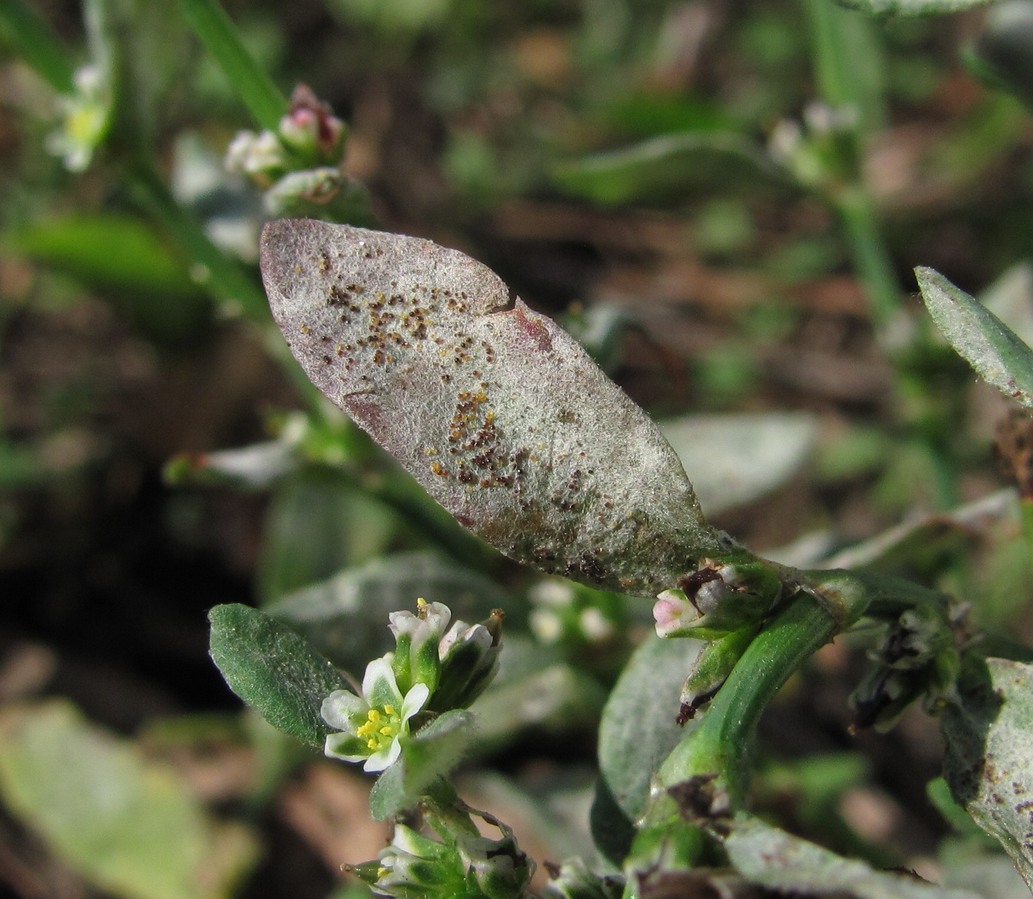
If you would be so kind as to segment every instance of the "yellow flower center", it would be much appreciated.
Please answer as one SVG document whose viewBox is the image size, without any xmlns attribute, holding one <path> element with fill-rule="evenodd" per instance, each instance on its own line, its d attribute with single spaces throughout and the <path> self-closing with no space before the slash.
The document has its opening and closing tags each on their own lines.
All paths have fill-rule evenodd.
<svg viewBox="0 0 1033 899">
<path fill-rule="evenodd" d="M 375 753 L 389 745 L 401 730 L 402 721 L 398 712 L 392 704 L 388 703 L 379 708 L 371 708 L 367 714 L 367 721 L 356 729 L 356 733 L 358 737 L 365 739 L 367 747 L 371 753 Z"/>
</svg>

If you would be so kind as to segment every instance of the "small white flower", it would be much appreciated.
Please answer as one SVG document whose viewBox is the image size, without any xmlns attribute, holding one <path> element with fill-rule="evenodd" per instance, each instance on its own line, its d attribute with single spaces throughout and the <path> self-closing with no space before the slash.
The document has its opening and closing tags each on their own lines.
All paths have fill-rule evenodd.
<svg viewBox="0 0 1033 899">
<path fill-rule="evenodd" d="M 368 772 L 384 771 L 400 757 L 403 741 L 409 737 L 409 720 L 422 710 L 430 695 L 428 685 L 420 683 L 413 685 L 404 696 L 400 692 L 391 665 L 391 654 L 368 663 L 363 681 L 361 698 L 346 690 L 335 691 L 323 701 L 321 712 L 324 721 L 341 732 L 328 735 L 325 744 L 325 755 L 351 762 L 364 761 L 363 769 Z"/>
</svg>

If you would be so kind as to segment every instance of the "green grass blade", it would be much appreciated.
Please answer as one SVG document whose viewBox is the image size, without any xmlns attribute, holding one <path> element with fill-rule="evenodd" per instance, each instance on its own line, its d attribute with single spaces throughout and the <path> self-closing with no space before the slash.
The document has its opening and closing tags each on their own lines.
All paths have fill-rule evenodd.
<svg viewBox="0 0 1033 899">
<path fill-rule="evenodd" d="M 74 86 L 74 66 L 62 43 L 44 19 L 23 0 L 5 0 L 0 5 L 0 36 L 14 47 L 25 61 L 59 93 L 72 93 Z"/>
<path fill-rule="evenodd" d="M 264 129 L 275 130 L 287 107 L 286 99 L 263 68 L 257 62 L 244 45 L 232 21 L 216 0 L 180 0 L 181 10 L 188 23 L 220 66 L 256 121 Z"/>
</svg>

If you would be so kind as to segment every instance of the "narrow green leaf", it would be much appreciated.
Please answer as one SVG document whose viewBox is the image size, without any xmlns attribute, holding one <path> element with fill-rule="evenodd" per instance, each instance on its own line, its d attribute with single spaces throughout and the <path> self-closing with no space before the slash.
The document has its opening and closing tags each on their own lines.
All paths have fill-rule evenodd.
<svg viewBox="0 0 1033 899">
<path fill-rule="evenodd" d="M 179 0 L 183 15 L 225 74 L 229 82 L 236 90 L 258 124 L 263 128 L 275 131 L 287 108 L 287 101 L 263 68 L 258 64 L 244 45 L 235 26 L 217 0 Z"/>
<path fill-rule="evenodd" d="M 978 301 L 952 284 L 937 272 L 929 268 L 920 267 L 915 270 L 924 301 L 935 323 L 957 352 L 968 361 L 982 378 L 1007 396 L 1015 399 L 1028 408 L 1033 408 L 1033 351 L 1006 325 Z"/>
<path fill-rule="evenodd" d="M 651 596 L 674 583 L 700 557 L 725 553 L 725 542 L 706 522 L 681 465 L 653 422 L 612 383 L 569 335 L 514 297 L 494 273 L 466 256 L 424 240 L 307 220 L 281 220 L 268 223 L 262 237 L 262 270 L 273 313 L 292 350 L 311 380 L 401 462 L 423 487 L 464 525 L 509 556 L 547 571 L 619 591 Z"/>
<path fill-rule="evenodd" d="M 858 116 L 860 133 L 871 133 L 884 125 L 885 68 L 878 24 L 844 10 L 828 0 L 807 0 L 807 18 L 811 34 L 815 72 L 822 100 L 834 108 L 853 110 Z"/>
<path fill-rule="evenodd" d="M 978 62 L 987 70 L 988 80 L 1009 90 L 1028 106 L 1033 104 L 1033 27 L 1033 6 L 1024 0 L 997 3 L 987 14 L 983 26 L 983 31 L 974 46 Z"/>
<path fill-rule="evenodd" d="M 400 759 L 380 776 L 370 793 L 370 809 L 374 820 L 385 820 L 417 805 L 422 797 L 435 782 L 449 774 L 461 760 L 463 755 L 473 740 L 473 726 L 476 716 L 469 711 L 454 709 L 439 716 L 404 743 Z"/>
<path fill-rule="evenodd" d="M 0 5 L 0 33 L 6 41 L 13 45 L 29 65 L 59 93 L 71 93 L 74 87 L 74 69 L 71 56 L 46 21 L 24 0 L 5 0 Z"/>
<path fill-rule="evenodd" d="M 326 736 L 331 730 L 321 717 L 320 710 L 323 699 L 335 690 L 348 689 L 349 685 L 328 660 L 315 651 L 305 639 L 284 624 L 255 609 L 238 604 L 216 606 L 209 614 L 211 625 L 210 653 L 231 689 L 242 699 L 257 710 L 270 724 L 313 746 L 322 747 Z"/>
<path fill-rule="evenodd" d="M 257 847 L 248 833 L 240 828 L 214 824 L 172 769 L 144 758 L 134 745 L 88 723 L 75 708 L 63 701 L 54 701 L 28 708 L 7 708 L 0 716 L 0 789 L 6 806 L 43 836 L 52 851 L 107 893 L 139 899 L 214 899 L 230 894 L 230 884 L 256 861 Z"/>
<path fill-rule="evenodd" d="M 1029 887 L 1033 891 L 1033 665 L 999 658 L 989 658 L 972 667 L 959 686 L 959 700 L 948 708 L 941 722 L 946 742 L 945 777 L 956 801 L 966 809 L 980 827 L 999 841 L 1010 856 Z"/>
<path fill-rule="evenodd" d="M 150 227 L 138 218 L 114 214 L 97 214 L 47 220 L 43 223 L 8 232 L 3 240 L 5 249 L 66 273 L 95 288 L 138 292 L 186 301 L 203 296 L 203 291 L 189 275 L 185 259 L 174 254 Z"/>
<path fill-rule="evenodd" d="M 117 312 L 151 338 L 173 341 L 196 337 L 208 319 L 211 306 L 202 289 L 189 274 L 185 258 L 171 251 L 150 225 L 138 218 L 124 215 L 106 214 L 78 216 L 48 221 L 5 234 L 3 251 L 30 259 L 48 268 L 71 277 L 95 290 L 115 307 Z"/>
<path fill-rule="evenodd" d="M 600 153 L 561 164 L 552 171 L 553 180 L 566 191 L 606 205 L 617 205 L 636 201 L 681 199 L 731 173 L 739 185 L 746 176 L 748 183 L 789 184 L 786 175 L 759 146 L 743 135 L 734 133 L 690 132 L 655 137 L 629 147 Z"/>
</svg>

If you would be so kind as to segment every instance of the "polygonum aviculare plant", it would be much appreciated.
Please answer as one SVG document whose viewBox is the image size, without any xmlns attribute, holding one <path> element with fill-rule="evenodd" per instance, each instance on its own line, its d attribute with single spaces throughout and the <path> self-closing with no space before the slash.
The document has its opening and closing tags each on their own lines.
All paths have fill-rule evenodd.
<svg viewBox="0 0 1033 899">
<path fill-rule="evenodd" d="M 643 681 L 621 680 L 607 704 L 599 753 L 602 780 L 633 838 L 613 860 L 623 864 L 632 896 L 653 875 L 664 877 L 719 862 L 743 872 L 754 863 L 743 848 L 758 832 L 746 810 L 750 745 L 760 714 L 785 680 L 825 643 L 865 614 L 889 627 L 878 669 L 859 695 L 857 724 L 889 725 L 906 705 L 922 695 L 933 712 L 958 699 L 960 625 L 946 596 L 903 580 L 863 571 L 795 571 L 758 558 L 708 524 L 678 458 L 645 413 L 608 379 L 570 335 L 514 297 L 494 272 L 464 255 L 421 239 L 308 220 L 279 220 L 265 226 L 261 267 L 274 318 L 311 381 L 393 455 L 459 522 L 514 559 L 600 588 L 659 598 L 654 610 L 659 635 L 709 641 L 690 661 L 678 708 L 663 708 L 643 726 L 661 732 L 665 720 L 684 724 L 707 704 L 707 714 L 672 743 L 628 725 L 652 709 L 658 672 L 647 664 Z M 456 763 L 456 736 L 471 718 L 465 707 L 496 670 L 499 622 L 457 630 L 455 648 L 428 636 L 437 618 L 422 606 L 418 615 L 398 613 L 392 620 L 399 651 L 362 698 L 339 690 L 324 709 L 337 731 L 326 745 L 381 771 L 370 805 L 384 818 L 416 805 L 439 811 L 459 808 L 452 790 L 436 772 Z M 439 669 L 457 684 L 455 691 L 412 696 L 410 682 L 434 683 Z M 888 896 L 907 886 L 896 877 L 868 871 Z M 1010 836 L 1027 825 L 1011 818 L 984 829 Z M 641 752 L 664 749 L 648 761 L 645 780 L 627 776 L 643 768 Z M 806 869 L 798 881 L 777 881 L 780 888 L 805 892 Z M 764 832 L 758 850 L 766 860 L 776 837 Z M 498 895 L 522 895 L 522 880 Z"/>
</svg>

